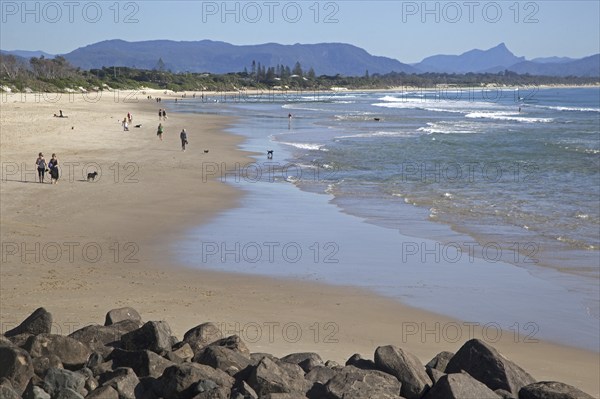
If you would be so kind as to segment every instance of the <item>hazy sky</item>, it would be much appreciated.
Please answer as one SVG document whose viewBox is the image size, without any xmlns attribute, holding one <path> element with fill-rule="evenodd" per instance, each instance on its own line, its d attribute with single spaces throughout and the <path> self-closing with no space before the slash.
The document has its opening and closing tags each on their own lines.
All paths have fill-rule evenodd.
<svg viewBox="0 0 600 399">
<path fill-rule="evenodd" d="M 67 0 L 30 2 L 1 0 L 0 48 L 6 50 L 42 50 L 54 54 L 67 53 L 79 47 L 109 39 L 133 41 L 164 39 L 187 41 L 207 39 L 230 42 L 234 44 L 343 42 L 357 45 L 372 54 L 391 57 L 410 64 L 432 54 L 458 54 L 474 48 L 486 49 L 503 42 L 516 55 L 530 58 L 550 56 L 582 57 L 600 52 L 600 0 L 583 1 L 438 1 L 229 1 L 73 1 Z"/>
</svg>

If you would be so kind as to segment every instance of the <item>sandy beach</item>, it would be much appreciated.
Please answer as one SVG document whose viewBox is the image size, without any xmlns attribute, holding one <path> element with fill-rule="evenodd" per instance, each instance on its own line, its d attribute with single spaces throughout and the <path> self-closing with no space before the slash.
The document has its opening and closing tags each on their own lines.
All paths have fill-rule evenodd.
<svg viewBox="0 0 600 399">
<path fill-rule="evenodd" d="M 8 331 L 41 305 L 54 314 L 56 333 L 67 334 L 90 323 L 102 323 L 107 310 L 128 305 L 138 310 L 145 320 L 166 320 L 179 338 L 189 329 L 208 320 L 217 323 L 225 334 L 239 334 L 253 352 L 268 352 L 279 355 L 310 350 L 341 363 L 356 352 L 370 359 L 378 345 L 394 344 L 411 351 L 425 363 L 442 350 L 456 351 L 468 338 L 490 339 L 486 332 L 450 318 L 415 309 L 359 289 L 187 269 L 176 263 L 170 253 L 170 244 L 181 239 L 187 229 L 212 219 L 245 199 L 240 191 L 219 181 L 204 179 L 203 163 L 250 163 L 253 158 L 236 148 L 242 139 L 223 131 L 232 121 L 226 117 L 169 113 L 162 142 L 157 138 L 158 110 L 175 98 L 153 91 L 130 93 L 40 95 L 2 94 L 0 117 L 0 159 L 2 166 L 0 188 L 2 260 L 0 271 L 0 331 Z M 553 380 L 569 383 L 597 397 L 600 393 L 598 354 L 542 341 L 532 342 L 504 331 L 492 344 L 540 381 Z M 36 183 L 35 159 L 41 150 L 48 161 L 54 151 L 59 158 L 62 174 L 57 185 Z M 181 152 L 179 132 L 184 128 L 188 131 L 189 148 Z M 121 122 L 129 111 L 134 115 L 128 132 L 123 131 Z M 93 183 L 86 180 L 87 172 L 100 173 Z M 147 99 L 146 95 L 161 96 L 163 104 Z M 68 118 L 52 117 L 61 109 Z M 457 327 L 462 336 L 455 340 Z"/>
</svg>

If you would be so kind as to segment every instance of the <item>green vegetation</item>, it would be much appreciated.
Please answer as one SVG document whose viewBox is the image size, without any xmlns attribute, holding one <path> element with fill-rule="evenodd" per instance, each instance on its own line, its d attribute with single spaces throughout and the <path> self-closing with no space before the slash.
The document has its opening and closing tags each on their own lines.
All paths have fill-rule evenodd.
<svg viewBox="0 0 600 399">
<path fill-rule="evenodd" d="M 161 59 L 154 70 L 146 70 L 124 67 L 106 67 L 84 71 L 70 65 L 64 57 L 57 57 L 53 59 L 31 58 L 28 64 L 11 55 L 1 55 L 0 60 L 0 86 L 7 87 L 14 91 L 60 92 L 83 89 L 88 91 L 103 90 L 108 86 L 113 89 L 137 89 L 143 87 L 176 91 L 234 91 L 248 89 L 271 90 L 327 90 L 333 87 L 352 89 L 382 89 L 405 86 L 422 87 L 433 87 L 437 85 L 450 85 L 460 87 L 475 87 L 484 85 L 513 86 L 530 86 L 556 84 L 573 85 L 598 84 L 598 77 L 558 77 L 521 75 L 508 71 L 480 74 L 471 73 L 463 74 L 430 73 L 420 74 L 391 73 L 383 75 L 366 72 L 362 77 L 330 76 L 317 76 L 312 68 L 305 72 L 298 61 L 292 68 L 282 65 L 267 67 L 253 61 L 249 73 L 247 69 L 242 72 L 222 74 L 196 73 L 173 73 L 164 69 L 164 63 Z"/>
</svg>

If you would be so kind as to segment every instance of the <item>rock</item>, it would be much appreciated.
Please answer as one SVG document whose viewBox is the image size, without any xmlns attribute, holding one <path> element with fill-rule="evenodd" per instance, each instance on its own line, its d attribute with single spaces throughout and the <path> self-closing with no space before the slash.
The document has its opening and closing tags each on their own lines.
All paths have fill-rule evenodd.
<svg viewBox="0 0 600 399">
<path fill-rule="evenodd" d="M 23 399 L 51 399 L 51 398 L 50 394 L 49 394 L 40 387 L 34 385 L 30 383 L 23 394 Z"/>
<path fill-rule="evenodd" d="M 107 345 L 114 345 L 118 343 L 124 334 L 140 328 L 140 323 L 132 320 L 123 320 L 123 321 L 107 326 L 95 325 L 91 325 L 81 328 L 68 336 L 86 345 L 94 351 L 100 352 L 103 356 L 107 356 L 112 349 L 110 348 L 106 348 Z"/>
<path fill-rule="evenodd" d="M 14 345 L 12 341 L 3 335 L 0 335 L 0 346 L 8 346 L 13 347 L 17 345 Z"/>
<path fill-rule="evenodd" d="M 426 366 L 426 372 L 427 374 L 430 378 L 434 385 L 442 376 L 447 375 L 437 369 Z"/>
<path fill-rule="evenodd" d="M 22 394 L 31 378 L 34 374 L 34 368 L 32 360 L 29 354 L 24 350 L 20 348 L 12 346 L 0 346 L 0 378 L 6 378 L 10 383 L 13 390 L 18 394 Z"/>
<path fill-rule="evenodd" d="M 195 353 L 204 347 L 214 342 L 223 338 L 222 333 L 216 325 L 212 323 L 203 323 L 189 330 L 184 334 L 183 343 L 188 343 L 193 351 Z"/>
<path fill-rule="evenodd" d="M 522 387 L 536 382 L 534 378 L 514 363 L 503 356 L 494 348 L 484 342 L 477 339 L 471 339 L 465 343 L 451 359 L 446 368 L 446 373 L 458 373 L 464 370 L 474 378 L 483 383 L 492 390 L 503 389 L 517 395 Z"/>
<path fill-rule="evenodd" d="M 248 383 L 256 392 L 261 397 L 270 393 L 304 393 L 311 387 L 304 378 L 303 370 L 299 366 L 283 362 L 275 362 L 267 357 L 265 357 L 255 366 L 251 367 Z"/>
<path fill-rule="evenodd" d="M 149 321 L 140 328 L 122 335 L 121 340 L 123 349 L 134 351 L 139 350 L 149 350 L 162 355 L 168 351 L 171 351 L 171 330 L 168 324 L 164 321 Z"/>
<path fill-rule="evenodd" d="M 246 345 L 243 342 L 240 337 L 236 335 L 230 336 L 213 342 L 209 346 L 222 346 L 240 353 L 248 357 L 250 356 L 250 352 Z"/>
<path fill-rule="evenodd" d="M 336 370 L 325 366 L 315 366 L 305 375 L 305 379 L 311 383 L 312 383 L 312 386 L 306 394 L 306 396 L 312 399 L 319 399 L 327 396 L 325 385 L 331 379 L 336 375 Z"/>
<path fill-rule="evenodd" d="M 476 380 L 466 373 L 445 374 L 427 393 L 422 399 L 463 399 L 467 398 L 488 399 L 499 399 L 499 396 L 482 383 Z"/>
<path fill-rule="evenodd" d="M 391 345 L 378 347 L 375 352 L 374 358 L 377 369 L 395 376 L 402 383 L 402 388 L 400 394 L 407 399 L 418 399 L 431 387 L 432 382 L 426 372 L 424 367 L 416 356 L 402 349 Z"/>
<path fill-rule="evenodd" d="M 299 365 L 307 374 L 314 367 L 319 365 L 323 365 L 323 361 L 321 357 L 317 353 L 309 352 L 303 352 L 301 353 L 293 353 L 281 358 L 281 361 Z"/>
<path fill-rule="evenodd" d="M 84 395 L 82 395 L 75 391 L 69 388 L 65 388 L 65 389 L 60 390 L 58 394 L 54 399 L 84 399 Z"/>
<path fill-rule="evenodd" d="M 59 392 L 68 388 L 78 393 L 83 396 L 87 393 L 85 389 L 85 377 L 78 373 L 67 370 L 55 368 L 50 368 L 47 373 L 43 381 L 43 387 L 46 392 L 49 393 L 52 398 L 55 398 L 59 393 Z"/>
<path fill-rule="evenodd" d="M 360 354 L 354 354 L 346 361 L 345 365 L 348 366 L 352 366 L 365 370 L 376 370 L 377 368 L 374 362 L 368 359 L 364 359 Z"/>
<path fill-rule="evenodd" d="M 166 357 L 173 362 L 180 363 L 193 360 L 194 353 L 189 343 L 184 343 L 176 349 L 171 352 L 167 353 Z"/>
<path fill-rule="evenodd" d="M 336 362 L 332 360 L 329 360 L 325 362 L 325 366 L 331 368 L 339 369 L 344 368 Z"/>
<path fill-rule="evenodd" d="M 98 388 L 89 394 L 86 398 L 87 399 L 119 399 L 119 393 L 111 386 L 103 386 L 99 388 Z"/>
<path fill-rule="evenodd" d="M 93 371 L 97 366 L 101 364 L 105 361 L 103 355 L 97 352 L 93 352 L 88 359 L 88 360 L 85 365 L 85 366 Z"/>
<path fill-rule="evenodd" d="M 21 396 L 13 389 L 10 386 L 6 385 L 0 385 L 0 398 L 5 399 L 21 399 Z"/>
<path fill-rule="evenodd" d="M 94 377 L 90 377 L 92 378 L 86 379 L 85 388 L 87 390 L 91 392 L 92 391 L 96 390 L 99 386 L 99 384 L 96 378 Z"/>
<path fill-rule="evenodd" d="M 40 357 L 32 359 L 35 374 L 42 378 L 44 377 L 48 369 L 52 367 L 57 368 L 64 368 L 62 363 L 59 357 L 55 355 L 50 355 L 46 357 Z"/>
<path fill-rule="evenodd" d="M 356 399 L 368 399 L 372 398 L 383 399 L 400 399 L 401 384 L 395 377 L 383 372 L 376 370 L 364 370 L 351 366 L 347 366 L 336 372 L 336 374 L 325 386 L 327 397 L 333 399 L 345 399 L 349 398 Z"/>
<path fill-rule="evenodd" d="M 436 369 L 444 373 L 448 363 L 454 355 L 454 353 L 446 351 L 441 351 L 443 352 L 438 353 L 435 357 L 426 364 L 426 367 L 429 367 L 433 369 Z"/>
<path fill-rule="evenodd" d="M 107 312 L 105 320 L 105 326 L 109 326 L 123 321 L 132 321 L 138 323 L 138 327 L 142 325 L 142 321 L 141 317 L 138 312 L 134 309 L 130 307 L 123 307 L 121 308 L 113 309 Z"/>
<path fill-rule="evenodd" d="M 245 381 L 241 381 L 241 383 L 234 387 L 231 394 L 231 399 L 258 399 L 259 397 L 257 393 Z"/>
<path fill-rule="evenodd" d="M 113 371 L 102 374 L 99 379 L 99 383 L 103 386 L 111 386 L 117 391 L 120 399 L 133 399 L 143 397 L 143 393 L 140 385 L 140 381 L 132 369 L 127 367 L 120 367 Z"/>
<path fill-rule="evenodd" d="M 52 315 L 42 307 L 37 309 L 18 326 L 8 331 L 4 335 L 7 337 L 11 337 L 16 335 L 25 333 L 35 335 L 47 333 L 51 333 L 52 321 Z"/>
<path fill-rule="evenodd" d="M 172 366 L 174 363 L 164 358 L 153 352 L 145 350 L 143 351 L 128 351 L 120 349 L 115 349 L 110 355 L 109 360 L 112 360 L 114 368 L 123 367 L 128 367 L 132 369 L 138 377 L 144 377 L 149 376 L 157 378 L 161 376 L 166 368 Z"/>
<path fill-rule="evenodd" d="M 203 380 L 210 380 L 214 382 L 219 386 L 230 390 L 235 380 L 221 370 L 214 369 L 209 366 L 193 363 L 185 363 L 172 366 L 166 369 L 162 376 L 155 380 L 154 389 L 158 395 L 168 399 L 178 399 L 189 398 L 197 393 L 196 388 L 197 384 Z"/>
<path fill-rule="evenodd" d="M 309 372 L 305 375 L 305 379 L 310 382 L 314 383 L 318 383 L 325 384 L 332 378 L 336 375 L 336 371 L 330 368 L 323 366 L 316 366 Z"/>
<path fill-rule="evenodd" d="M 560 382 L 546 381 L 533 383 L 521 388 L 518 394 L 519 399 L 592 399 L 592 396 L 572 386 Z"/>
<path fill-rule="evenodd" d="M 226 388 L 221 387 L 212 380 L 202 380 L 195 385 L 194 390 L 197 393 L 191 399 L 229 399 L 231 395 L 231 390 Z"/>
<path fill-rule="evenodd" d="M 306 396 L 304 395 L 293 393 L 272 393 L 260 398 L 269 399 L 306 399 Z"/>
<path fill-rule="evenodd" d="M 267 353 L 250 353 L 250 358 L 253 363 L 253 365 L 257 365 L 260 361 L 266 357 L 270 358 L 273 361 L 279 361 L 279 359 L 271 354 Z"/>
<path fill-rule="evenodd" d="M 13 346 L 15 346 L 23 348 L 30 337 L 34 336 L 34 335 L 27 333 L 22 333 L 24 334 L 18 334 L 7 338 L 12 342 Z"/>
<path fill-rule="evenodd" d="M 204 364 L 223 371 L 232 376 L 249 366 L 252 363 L 250 359 L 235 351 L 221 346 L 214 346 L 210 345 L 197 352 L 192 361 L 202 364 Z"/>
<path fill-rule="evenodd" d="M 64 336 L 51 334 L 40 334 L 30 338 L 25 345 L 25 349 L 28 350 L 32 357 L 49 357 L 53 355 L 57 356 L 60 360 L 65 368 L 70 369 L 78 369 L 84 366 L 91 354 L 91 350 L 87 346 L 72 338 Z"/>
<path fill-rule="evenodd" d="M 40 387 L 35 385 L 30 381 L 30 382 L 27 386 L 22 396 L 23 398 L 24 399 L 51 399 L 51 398 L 50 394 L 49 394 Z"/>
</svg>

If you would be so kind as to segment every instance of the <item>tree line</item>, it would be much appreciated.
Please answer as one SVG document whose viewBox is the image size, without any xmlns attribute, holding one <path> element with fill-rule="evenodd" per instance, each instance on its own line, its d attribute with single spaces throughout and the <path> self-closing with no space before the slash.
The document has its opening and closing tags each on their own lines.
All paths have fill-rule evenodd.
<svg viewBox="0 0 600 399">
<path fill-rule="evenodd" d="M 410 74 L 393 72 L 385 74 L 370 74 L 367 70 L 363 76 L 317 75 L 312 67 L 306 72 L 299 61 L 292 66 L 283 65 L 267 66 L 254 60 L 244 71 L 222 74 L 181 72 L 177 73 L 166 70 L 162 59 L 158 60 L 155 68 L 150 70 L 130 67 L 105 67 L 88 70 L 73 67 L 64 57 L 58 56 L 54 58 L 34 57 L 27 61 L 12 55 L 0 54 L 0 85 L 19 91 L 27 90 L 53 92 L 82 87 L 87 90 L 101 90 L 107 86 L 116 89 L 133 89 L 141 87 L 179 91 L 224 91 L 250 89 L 300 90 L 328 89 L 333 86 L 351 89 L 380 89 L 403 86 L 422 87 L 432 87 L 439 85 L 474 87 L 483 85 L 530 86 L 553 84 L 575 85 L 598 84 L 598 77 L 560 77 L 521 75 L 507 70 L 496 73 L 473 73 L 459 74 L 437 73 Z"/>
</svg>

